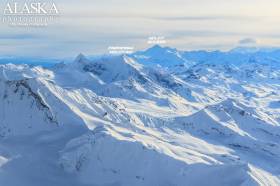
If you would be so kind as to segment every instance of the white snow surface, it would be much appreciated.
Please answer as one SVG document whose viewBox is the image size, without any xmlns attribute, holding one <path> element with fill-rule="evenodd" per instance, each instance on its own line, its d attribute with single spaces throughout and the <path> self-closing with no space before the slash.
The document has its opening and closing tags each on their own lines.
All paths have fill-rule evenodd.
<svg viewBox="0 0 280 186">
<path fill-rule="evenodd" d="M 280 184 L 280 63 L 251 61 L 236 64 L 234 60 L 230 63 L 221 61 L 219 63 L 194 61 L 184 58 L 186 54 L 173 49 L 156 46 L 144 52 L 139 52 L 132 56 L 105 56 L 91 60 L 80 54 L 74 62 L 67 64 L 61 64 L 48 68 L 9 64 L 0 66 L 0 185 L 7 186 L 153 186 L 252 186 L 256 185 L 275 186 Z M 162 67 L 147 64 L 151 58 L 152 64 L 157 63 Z M 164 65 L 169 61 L 175 61 L 174 65 Z M 237 50 L 228 54 L 237 55 Z M 162 64 L 162 58 L 167 59 Z M 146 62 L 137 62 L 142 59 Z M 204 54 L 201 58 L 206 59 Z"/>
</svg>

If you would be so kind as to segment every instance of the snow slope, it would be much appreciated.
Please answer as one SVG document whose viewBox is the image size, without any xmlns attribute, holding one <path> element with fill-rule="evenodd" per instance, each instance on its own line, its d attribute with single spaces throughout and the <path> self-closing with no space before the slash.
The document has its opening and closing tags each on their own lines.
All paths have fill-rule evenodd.
<svg viewBox="0 0 280 186">
<path fill-rule="evenodd" d="M 152 185 L 167 186 L 176 185 L 180 186 L 191 185 L 230 185 L 235 186 L 264 185 L 273 186 L 280 185 L 280 148 L 279 144 L 280 134 L 280 109 L 279 105 L 280 95 L 280 66 L 277 62 L 277 51 L 240 52 L 236 50 L 225 53 L 217 52 L 187 52 L 156 46 L 143 52 L 137 52 L 129 56 L 104 56 L 90 60 L 81 54 L 72 63 L 60 64 L 47 68 L 35 66 L 6 64 L 0 66 L 0 184 L 7 186 L 54 185 L 109 186 Z M 248 55 L 262 56 L 248 62 Z M 231 57 L 214 57 L 227 55 Z"/>
</svg>

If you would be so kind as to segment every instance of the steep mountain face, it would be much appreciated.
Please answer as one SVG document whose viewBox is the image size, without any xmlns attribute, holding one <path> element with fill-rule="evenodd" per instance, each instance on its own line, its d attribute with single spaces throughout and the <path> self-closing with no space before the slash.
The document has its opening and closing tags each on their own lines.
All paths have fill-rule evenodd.
<svg viewBox="0 0 280 186">
<path fill-rule="evenodd" d="M 58 124 L 55 117 L 50 108 L 40 95 L 40 93 L 33 90 L 31 86 L 32 82 L 32 79 L 22 79 L 24 80 L 4 81 L 0 82 L 1 91 L 0 95 L 1 99 L 1 106 L 0 110 L 1 114 L 1 127 L 0 131 L 2 137 L 5 137 L 7 135 L 22 135 L 27 134 L 31 131 L 34 132 L 38 132 L 42 130 L 49 130 L 57 126 Z M 22 123 L 20 126 L 17 121 L 21 121 Z"/>
<path fill-rule="evenodd" d="M 227 53 L 187 52 L 157 46 L 142 52 L 138 52 L 130 56 L 105 56 L 91 60 L 80 54 L 73 63 L 61 64 L 49 68 L 33 67 L 26 65 L 0 65 L 0 184 L 5 186 L 40 185 L 46 186 L 55 185 L 85 186 L 92 185 L 117 186 L 144 185 L 177 186 L 194 185 L 280 185 L 280 149 L 279 145 L 280 131 L 280 86 L 280 71 L 279 64 L 272 60 L 277 59 L 277 51 L 263 53 L 261 59 L 248 61 L 244 56 L 262 54 L 233 51 Z M 223 58 L 224 54 L 232 57 Z"/>
</svg>

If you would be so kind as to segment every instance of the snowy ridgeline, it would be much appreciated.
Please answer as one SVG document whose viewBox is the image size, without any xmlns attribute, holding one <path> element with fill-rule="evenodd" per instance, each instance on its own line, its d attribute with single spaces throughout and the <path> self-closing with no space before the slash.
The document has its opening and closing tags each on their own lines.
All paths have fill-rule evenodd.
<svg viewBox="0 0 280 186">
<path fill-rule="evenodd" d="M 35 66 L 9 64 L 0 66 L 0 185 L 11 186 L 29 186 L 33 185 L 52 186 L 132 186 L 202 186 L 206 185 L 223 186 L 280 185 L 280 64 L 280 56 L 278 51 L 265 51 L 243 52 L 237 49 L 229 52 L 183 52 L 173 49 L 156 46 L 150 49 L 127 56 L 105 56 L 92 59 L 79 54 L 74 62 L 46 68 Z"/>
</svg>

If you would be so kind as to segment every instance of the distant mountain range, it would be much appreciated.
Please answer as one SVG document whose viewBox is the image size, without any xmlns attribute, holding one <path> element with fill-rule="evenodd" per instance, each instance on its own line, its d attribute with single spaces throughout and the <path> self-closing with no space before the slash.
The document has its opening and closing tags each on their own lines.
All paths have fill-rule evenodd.
<svg viewBox="0 0 280 186">
<path fill-rule="evenodd" d="M 217 51 L 206 51 L 202 50 L 198 51 L 179 51 L 179 50 L 167 47 L 162 47 L 156 44 L 155 46 L 145 51 L 135 52 L 132 56 L 141 63 L 147 65 L 159 65 L 167 67 L 182 64 L 187 64 L 185 65 L 190 66 L 196 63 L 227 63 L 239 65 L 242 63 L 255 62 L 263 63 L 267 63 L 276 61 L 280 61 L 280 49 L 276 48 L 253 48 L 239 47 L 231 50 L 227 52 Z"/>
<path fill-rule="evenodd" d="M 196 63 L 237 63 L 235 64 L 250 62 L 250 61 L 259 60 L 259 62 L 276 61 L 280 60 L 280 48 L 272 47 L 238 47 L 233 49 L 229 51 L 207 51 L 203 50 L 185 51 L 178 50 L 174 48 L 168 47 L 163 47 L 159 45 L 155 45 L 147 50 L 141 51 L 137 51 L 129 56 L 135 59 L 139 63 L 149 66 L 160 65 L 164 67 L 168 67 L 183 64 L 190 66 Z M 17 64 L 28 64 L 37 66 L 40 65 L 45 67 L 49 67 L 55 64 L 63 62 L 65 63 L 69 63 L 73 60 L 71 57 L 65 58 L 52 58 L 30 57 L 8 56 L 0 56 L 0 64 L 6 64 L 10 63 Z M 111 55 L 112 54 L 106 55 L 91 55 L 87 57 L 92 60 Z"/>
</svg>

